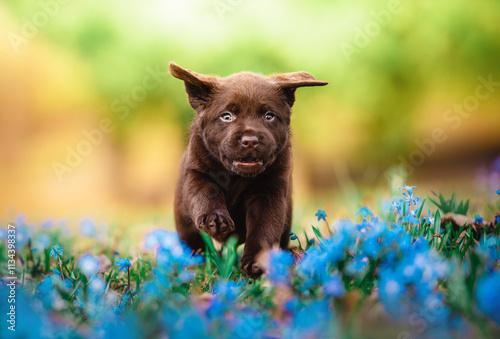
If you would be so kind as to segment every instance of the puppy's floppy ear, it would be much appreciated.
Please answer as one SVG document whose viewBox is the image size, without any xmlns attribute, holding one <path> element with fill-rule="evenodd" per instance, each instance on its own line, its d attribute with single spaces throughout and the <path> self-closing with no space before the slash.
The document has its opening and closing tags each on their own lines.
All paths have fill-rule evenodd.
<svg viewBox="0 0 500 339">
<path fill-rule="evenodd" d="M 211 97 L 215 90 L 216 86 L 216 77 L 199 74 L 190 70 L 182 68 L 173 62 L 169 62 L 169 71 L 174 77 L 184 81 L 185 87 L 188 97 L 189 102 L 193 109 L 197 110 L 205 105 L 210 101 Z"/>
<path fill-rule="evenodd" d="M 295 100 L 295 91 L 298 87 L 313 86 L 323 86 L 328 84 L 328 82 L 316 80 L 310 73 L 304 72 L 291 72 L 293 73 L 288 73 L 273 75 L 269 77 L 273 80 L 276 81 L 286 99 L 286 101 L 291 108 Z"/>
</svg>

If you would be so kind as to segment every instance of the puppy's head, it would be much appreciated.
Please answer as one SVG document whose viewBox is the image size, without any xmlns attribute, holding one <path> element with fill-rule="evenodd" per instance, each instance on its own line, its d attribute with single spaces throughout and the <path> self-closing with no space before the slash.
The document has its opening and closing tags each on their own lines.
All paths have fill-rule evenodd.
<svg viewBox="0 0 500 339">
<path fill-rule="evenodd" d="M 250 177 L 258 175 L 273 163 L 279 153 L 288 145 L 291 108 L 295 100 L 295 91 L 298 87 L 309 86 L 324 86 L 327 82 L 315 80 L 313 76 L 306 72 L 298 72 L 275 75 L 269 77 L 249 72 L 238 73 L 224 78 L 199 74 L 170 62 L 169 71 L 174 77 L 183 80 L 190 104 L 195 110 L 200 124 L 203 142 L 208 150 L 229 170 L 241 176 Z"/>
</svg>

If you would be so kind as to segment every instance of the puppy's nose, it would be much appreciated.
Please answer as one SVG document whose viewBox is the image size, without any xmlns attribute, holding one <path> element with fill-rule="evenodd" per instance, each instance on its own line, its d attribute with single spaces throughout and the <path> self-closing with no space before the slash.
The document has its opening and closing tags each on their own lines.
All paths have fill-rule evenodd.
<svg viewBox="0 0 500 339">
<path fill-rule="evenodd" d="M 259 143 L 259 138 L 256 136 L 248 136 L 246 135 L 241 138 L 241 144 L 246 148 L 255 148 Z"/>
</svg>

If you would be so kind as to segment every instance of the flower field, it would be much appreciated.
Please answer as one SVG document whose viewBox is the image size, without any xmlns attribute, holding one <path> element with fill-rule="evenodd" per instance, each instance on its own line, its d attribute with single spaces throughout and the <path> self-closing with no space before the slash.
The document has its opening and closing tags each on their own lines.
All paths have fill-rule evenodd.
<svg viewBox="0 0 500 339">
<path fill-rule="evenodd" d="M 233 238 L 219 251 L 205 234 L 206 252 L 193 254 L 174 232 L 159 229 L 146 235 L 140 252 L 117 251 L 111 244 L 120 242 L 120 238 L 105 239 L 109 246 L 96 245 L 92 251 L 83 254 L 73 249 L 79 238 L 65 234 L 64 226 L 47 223 L 32 228 L 22 216 L 0 234 L 1 280 L 0 284 L 1 338 L 318 338 L 492 338 L 500 336 L 500 214 L 500 199 L 488 202 L 491 215 L 480 216 L 469 210 L 469 201 L 458 201 L 455 196 L 448 199 L 441 195 L 424 198 L 417 197 L 417 187 L 403 186 L 401 198 L 386 203 L 387 209 L 377 213 L 365 205 L 351 219 L 328 223 L 327 211 L 318 210 L 316 224 L 308 230 L 290 234 L 292 251 L 271 250 L 262 255 L 260 263 L 267 273 L 255 281 L 246 277 L 239 270 L 240 248 L 236 248 L 237 239 Z M 97 237 L 96 227 L 91 220 L 84 220 L 80 226 L 80 238 Z"/>
</svg>

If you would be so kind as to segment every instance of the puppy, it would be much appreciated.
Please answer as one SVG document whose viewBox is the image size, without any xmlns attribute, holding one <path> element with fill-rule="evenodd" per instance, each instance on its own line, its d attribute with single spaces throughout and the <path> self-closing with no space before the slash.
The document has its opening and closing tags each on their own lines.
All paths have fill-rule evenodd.
<svg viewBox="0 0 500 339">
<path fill-rule="evenodd" d="M 175 77 L 184 81 L 189 103 L 197 115 L 191 125 L 189 143 L 181 165 L 175 200 L 175 223 L 181 238 L 194 250 L 205 247 L 199 232 L 204 231 L 222 244 L 233 234 L 237 235 L 240 243 L 246 243 L 240 265 L 248 276 L 256 278 L 263 272 L 254 259 L 261 250 L 278 245 L 283 249 L 288 246 L 292 217 L 292 191 L 291 187 L 292 159 L 290 136 L 291 108 L 295 100 L 295 91 L 298 87 L 327 85 L 326 81 L 319 81 L 306 71 L 274 75 L 268 77 L 250 72 L 237 73 L 224 78 L 199 74 L 170 62 L 169 71 Z"/>
</svg>

